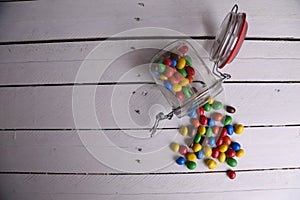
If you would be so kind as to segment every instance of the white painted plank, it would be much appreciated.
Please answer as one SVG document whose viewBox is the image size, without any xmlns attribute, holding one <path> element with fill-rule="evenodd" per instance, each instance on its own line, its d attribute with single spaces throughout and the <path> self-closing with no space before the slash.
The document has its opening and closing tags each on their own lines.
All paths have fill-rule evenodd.
<svg viewBox="0 0 300 200">
<path fill-rule="evenodd" d="M 188 35 L 198 36 L 207 35 L 215 35 L 223 19 L 235 3 L 239 3 L 240 11 L 246 12 L 248 16 L 249 28 L 248 36 L 261 37 L 299 37 L 300 33 L 299 26 L 299 8 L 296 1 L 291 0 L 287 1 L 281 0 L 276 2 L 268 0 L 259 1 L 259 3 L 255 3 L 244 1 L 223 1 L 219 0 L 211 2 L 207 0 L 197 1 L 178 1 L 174 2 L 170 0 L 158 3 L 154 1 L 147 0 L 142 2 L 143 6 L 139 5 L 137 1 L 123 1 L 119 0 L 109 1 L 101 1 L 91 0 L 83 2 L 79 2 L 71 0 L 49 2 L 47 1 L 39 1 L 15 3 L 2 3 L 2 17 L 0 23 L 1 30 L 0 33 L 2 42 L 9 41 L 37 40 L 54 39 L 79 38 L 102 37 L 108 37 L 115 34 L 132 28 L 151 27 L 161 27 L 175 30 Z"/>
<path fill-rule="evenodd" d="M 0 116 L 0 127 L 4 129 L 24 128 L 33 129 L 61 128 L 59 129 L 72 128 L 144 128 L 151 127 L 154 121 L 154 116 L 160 111 L 167 112 L 171 110 L 166 100 L 155 85 L 149 84 L 134 84 L 130 85 L 101 85 L 95 86 L 35 87 L 13 88 L 0 88 L 0 97 L 1 101 L 0 110 L 4 114 Z M 299 84 L 228 84 L 224 84 L 225 94 L 219 98 L 224 102 L 235 106 L 238 110 L 234 117 L 234 122 L 240 122 L 246 125 L 276 125 L 299 124 L 299 113 L 295 106 L 298 105 L 300 86 Z M 160 127 L 177 127 L 182 123 L 176 116 L 172 120 L 168 120 Z M 140 110 L 139 114 L 134 110 Z M 186 121 L 187 117 L 182 119 Z"/>
<path fill-rule="evenodd" d="M 232 199 L 241 199 L 237 197 L 243 197 L 243 199 L 252 199 L 260 194 L 265 195 L 258 198 L 271 197 L 275 194 L 279 195 L 275 199 L 299 199 L 299 181 L 300 175 L 299 170 L 290 170 L 288 171 L 273 171 L 245 172 L 239 173 L 237 179 L 234 181 L 228 179 L 225 174 L 221 173 L 215 174 L 192 174 L 148 175 L 139 175 L 135 176 L 125 175 L 109 176 L 111 175 L 97 176 L 92 176 L 84 175 L 78 176 L 72 175 L 68 176 L 54 175 L 1 175 L 1 180 L 0 182 L 2 194 L 6 195 L 7 199 L 14 199 L 24 195 L 26 199 L 37 196 L 38 197 L 44 195 L 51 199 L 68 199 L 77 196 L 77 199 L 81 197 L 90 196 L 94 199 L 97 197 L 104 199 L 110 198 L 119 199 L 123 196 L 135 196 L 135 200 L 147 196 L 157 197 L 170 195 L 178 199 L 184 195 L 195 197 L 211 197 L 211 199 L 223 199 L 228 196 Z"/>
<path fill-rule="evenodd" d="M 174 161 L 178 155 L 172 152 L 169 146 L 172 142 L 177 142 L 183 145 L 189 143 L 191 139 L 188 137 L 184 138 L 179 134 L 177 130 L 163 130 L 155 138 L 144 138 L 150 134 L 147 130 L 139 131 L 138 135 L 135 131 L 121 130 L 119 131 L 20 131 L 15 132 L 11 131 L 1 131 L 0 138 L 0 171 L 5 172 L 21 172 L 92 173 L 145 172 L 158 172 L 162 173 L 177 172 L 188 172 L 189 170 L 185 167 L 176 165 Z M 239 141 L 245 151 L 245 156 L 239 159 L 237 170 L 246 170 L 284 168 L 296 168 L 300 166 L 300 162 L 298 154 L 300 150 L 300 127 L 279 127 L 273 128 L 269 128 L 246 128 L 244 135 L 234 135 L 232 140 Z M 203 161 L 197 161 L 198 166 L 195 171 L 197 172 L 210 171 L 204 165 Z M 227 164 L 219 164 L 218 168 L 213 171 L 228 170 Z M 104 157 L 100 157 L 102 152 L 107 152 L 111 152 Z M 155 159 L 148 162 L 153 154 Z M 107 138 L 103 138 L 100 134 L 104 134 Z M 135 168 L 128 169 L 131 164 Z M 113 158 L 110 162 L 107 157 Z M 139 158 L 140 164 L 135 160 Z M 102 145 L 105 140 L 109 141 Z M 123 159 L 120 155 L 124 155 Z"/>
<path fill-rule="evenodd" d="M 96 82 L 133 82 L 137 81 L 142 82 L 149 82 L 153 81 L 149 74 L 147 67 L 139 68 L 141 64 L 149 63 L 156 50 L 152 49 L 145 49 L 146 46 L 160 48 L 166 45 L 168 41 L 155 40 L 131 41 L 120 41 L 101 43 L 97 47 L 97 42 L 50 44 L 7 46 L 0 47 L 0 85 L 31 84 L 67 83 Z M 235 60 L 224 69 L 222 71 L 232 74 L 232 81 L 299 81 L 300 73 L 298 69 L 300 65 L 300 42 L 268 42 L 246 41 L 241 51 Z M 82 68 L 88 69 L 91 75 L 87 74 L 86 79 L 82 80 L 75 79 Z M 207 53 L 200 49 L 201 55 L 204 55 L 204 60 L 208 67 L 212 67 L 213 63 L 208 60 Z M 124 51 L 130 52 L 122 56 L 124 52 L 112 51 L 119 46 L 124 46 Z M 201 45 L 207 48 L 211 45 L 211 41 L 197 41 Z M 90 77 L 96 73 L 103 73 L 102 77 L 96 80 Z M 131 46 L 138 48 L 143 45 L 143 49 L 132 51 Z M 104 53 L 108 48 L 111 48 L 111 53 Z M 123 74 L 127 74 L 125 78 L 119 79 Z M 138 73 L 141 76 L 137 77 Z M 85 63 L 82 62 L 86 59 Z"/>
<path fill-rule="evenodd" d="M 124 194 L 114 194 L 110 195 L 106 194 L 105 195 L 101 194 L 73 194 L 71 193 L 67 194 L 63 193 L 59 194 L 23 193 L 17 193 L 5 194 L 5 199 L 10 200 L 10 199 L 15 200 L 30 200 L 34 199 L 43 200 L 53 200 L 54 197 L 57 200 L 79 200 L 86 199 L 90 200 L 109 199 L 134 200 L 140 200 L 141 198 L 145 200 L 160 199 L 172 200 L 191 199 L 209 199 L 216 200 L 227 199 L 229 198 L 233 200 L 246 199 L 244 200 L 263 199 L 282 200 L 286 199 L 293 200 L 298 200 L 300 193 L 299 189 L 289 189 L 261 190 L 257 189 L 259 190 L 241 191 L 213 192 L 183 193 L 178 192 L 170 194 L 148 194 L 138 195 L 132 194 L 133 195 Z"/>
</svg>

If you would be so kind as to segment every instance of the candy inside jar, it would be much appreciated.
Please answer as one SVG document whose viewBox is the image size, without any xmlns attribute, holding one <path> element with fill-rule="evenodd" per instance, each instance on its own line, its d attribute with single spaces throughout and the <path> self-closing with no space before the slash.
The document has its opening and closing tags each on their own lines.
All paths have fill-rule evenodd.
<svg viewBox="0 0 300 200">
<path fill-rule="evenodd" d="M 156 117 L 156 121 L 153 127 L 150 131 L 152 132 L 151 137 L 155 134 L 159 121 L 172 118 L 173 114 L 180 118 L 187 115 L 191 118 L 197 117 L 197 109 L 202 106 L 207 109 L 204 105 L 212 99 L 219 95 L 223 91 L 222 82 L 231 77 L 229 74 L 222 73 L 218 69 L 223 67 L 234 59 L 238 52 L 246 35 L 248 25 L 246 21 L 246 13 L 238 13 L 238 7 L 236 4 L 225 18 L 221 25 L 220 30 L 213 44 L 210 55 L 210 60 L 214 62 L 213 70 L 210 70 L 206 65 L 192 44 L 186 40 L 179 40 L 174 42 L 163 49 L 154 56 L 150 63 L 150 71 L 156 83 L 159 87 L 162 93 L 166 98 L 173 109 L 169 114 L 159 113 Z"/>
</svg>

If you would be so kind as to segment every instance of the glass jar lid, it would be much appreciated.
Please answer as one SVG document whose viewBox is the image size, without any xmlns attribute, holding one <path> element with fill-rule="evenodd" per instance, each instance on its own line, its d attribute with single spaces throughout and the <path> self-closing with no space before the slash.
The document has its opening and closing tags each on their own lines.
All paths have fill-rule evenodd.
<svg viewBox="0 0 300 200">
<path fill-rule="evenodd" d="M 227 15 L 221 24 L 220 29 L 213 44 L 211 49 L 210 58 L 215 64 L 217 68 L 222 68 L 233 60 L 237 54 L 244 40 L 247 31 L 248 25 L 246 19 L 246 13 L 238 13 L 238 6 L 235 4 L 231 11 Z"/>
</svg>

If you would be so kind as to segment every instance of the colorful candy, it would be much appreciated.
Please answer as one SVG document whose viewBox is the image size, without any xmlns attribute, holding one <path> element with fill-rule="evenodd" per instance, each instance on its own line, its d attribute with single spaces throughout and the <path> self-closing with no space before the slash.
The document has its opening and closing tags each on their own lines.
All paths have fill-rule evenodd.
<svg viewBox="0 0 300 200">
<path fill-rule="evenodd" d="M 236 177 L 236 172 L 231 170 L 229 170 L 228 169 L 227 174 L 230 179 L 235 179 Z"/>
<path fill-rule="evenodd" d="M 182 155 L 185 155 L 188 151 L 188 147 L 187 147 L 183 145 L 181 145 L 179 149 L 179 153 Z"/>
<path fill-rule="evenodd" d="M 185 126 L 181 126 L 179 130 L 180 134 L 185 137 L 188 133 L 188 128 Z"/>
<path fill-rule="evenodd" d="M 236 134 L 240 134 L 244 132 L 244 126 L 240 124 L 235 124 L 234 127 L 234 131 Z"/>
<path fill-rule="evenodd" d="M 176 163 L 179 165 L 184 165 L 186 161 L 186 159 L 184 157 L 180 157 L 176 159 Z"/>
<path fill-rule="evenodd" d="M 227 115 L 226 115 L 223 123 L 224 123 L 225 126 L 230 124 L 232 121 L 232 117 Z"/>
<path fill-rule="evenodd" d="M 195 154 L 193 153 L 188 153 L 185 155 L 187 160 L 190 161 L 195 161 L 197 158 Z"/>
<path fill-rule="evenodd" d="M 236 157 L 240 158 L 241 157 L 244 155 L 244 150 L 242 149 L 238 150 L 236 153 Z"/>
<path fill-rule="evenodd" d="M 199 126 L 198 131 L 199 134 L 204 135 L 206 132 L 206 127 L 204 126 Z"/>
<path fill-rule="evenodd" d="M 237 165 L 237 161 L 233 158 L 227 158 L 226 161 L 227 164 L 232 167 L 236 167 Z"/>
<path fill-rule="evenodd" d="M 214 101 L 212 105 L 212 108 L 215 110 L 220 110 L 222 108 L 223 104 L 222 103 L 218 101 Z"/>
<path fill-rule="evenodd" d="M 194 143 L 199 143 L 201 139 L 201 134 L 197 133 L 194 138 Z"/>
<path fill-rule="evenodd" d="M 239 151 L 241 148 L 240 144 L 236 142 L 232 142 L 230 146 L 231 146 L 231 148 L 235 151 Z"/>
<path fill-rule="evenodd" d="M 192 148 L 194 152 L 198 152 L 202 149 L 202 145 L 198 143 L 194 144 Z M 198 157 L 197 154 L 196 156 Z"/>
<path fill-rule="evenodd" d="M 213 113 L 213 115 L 212 115 L 214 120 L 217 121 L 221 121 L 221 120 L 223 117 L 224 116 L 220 113 Z"/>
<path fill-rule="evenodd" d="M 178 62 L 176 67 L 178 68 L 176 69 L 183 69 L 184 68 L 186 64 L 186 60 L 184 58 L 180 58 Z"/>
<path fill-rule="evenodd" d="M 209 112 L 211 109 L 211 105 L 208 103 L 206 103 L 206 105 L 205 103 L 203 107 L 206 112 Z"/>
<path fill-rule="evenodd" d="M 207 165 L 209 169 L 215 169 L 217 166 L 217 162 L 212 159 L 208 159 L 206 162 L 206 166 Z"/>
<path fill-rule="evenodd" d="M 187 168 L 191 170 L 194 170 L 196 167 L 196 162 L 192 161 L 187 161 L 186 164 Z"/>
<path fill-rule="evenodd" d="M 198 119 L 196 118 L 192 118 L 191 120 L 191 124 L 196 127 L 199 127 L 200 125 L 200 123 Z"/>
<path fill-rule="evenodd" d="M 234 107 L 230 106 L 228 106 L 227 104 L 226 109 L 227 112 L 232 114 L 236 112 L 236 109 Z"/>
<path fill-rule="evenodd" d="M 176 153 L 179 151 L 180 145 L 177 143 L 172 143 L 171 146 L 172 151 Z"/>
<path fill-rule="evenodd" d="M 224 161 L 225 163 L 226 158 L 226 154 L 224 152 L 220 152 L 218 158 L 219 162 L 223 163 Z"/>
</svg>

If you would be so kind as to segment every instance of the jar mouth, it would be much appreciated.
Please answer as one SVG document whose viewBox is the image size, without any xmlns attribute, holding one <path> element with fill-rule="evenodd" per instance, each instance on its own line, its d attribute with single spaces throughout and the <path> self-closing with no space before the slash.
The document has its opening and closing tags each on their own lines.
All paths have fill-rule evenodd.
<svg viewBox="0 0 300 200">
<path fill-rule="evenodd" d="M 220 27 L 219 31 L 213 44 L 211 49 L 210 56 L 210 60 L 216 63 L 218 68 L 222 68 L 233 60 L 237 54 L 241 46 L 246 34 L 248 26 L 246 20 L 246 13 L 237 13 L 237 5 L 235 5 L 232 10 L 224 19 Z"/>
</svg>

